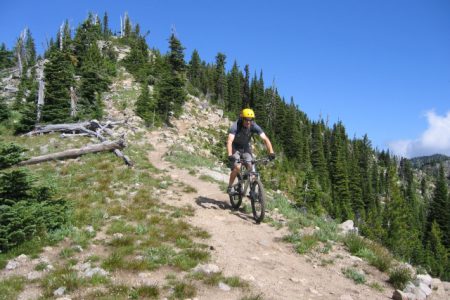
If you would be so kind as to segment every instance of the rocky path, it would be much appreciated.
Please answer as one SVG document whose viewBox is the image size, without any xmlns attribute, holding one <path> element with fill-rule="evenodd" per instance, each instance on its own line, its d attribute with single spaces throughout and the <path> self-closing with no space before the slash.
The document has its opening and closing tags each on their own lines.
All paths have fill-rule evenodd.
<svg viewBox="0 0 450 300">
<path fill-rule="evenodd" d="M 149 153 L 149 161 L 161 170 L 167 170 L 173 180 L 177 180 L 196 188 L 197 192 L 193 194 L 182 194 L 178 200 L 166 200 L 172 205 L 192 205 L 195 209 L 195 216 L 190 219 L 191 223 L 208 231 L 212 236 L 208 242 L 212 250 L 212 263 L 217 265 L 226 276 L 238 276 L 251 283 L 253 295 L 261 295 L 263 299 L 390 299 L 393 290 L 386 287 L 382 293 L 364 285 L 355 285 L 352 280 L 345 278 L 341 271 L 342 266 L 356 264 L 346 252 L 338 255 L 341 259 L 332 266 L 323 267 L 314 265 L 307 256 L 302 256 L 294 252 L 291 246 L 281 241 L 282 236 L 286 234 L 286 230 L 278 230 L 265 223 L 259 225 L 255 224 L 251 214 L 232 210 L 229 204 L 228 196 L 218 188 L 217 184 L 202 181 L 197 176 L 189 174 L 187 170 L 179 169 L 165 161 L 163 157 L 169 146 L 162 137 L 168 134 L 161 130 L 149 133 L 148 138 L 155 149 Z M 243 296 L 236 291 L 225 292 L 219 289 L 210 289 L 199 292 L 198 299 L 239 299 Z M 187 119 L 175 122 L 178 138 L 182 137 L 193 124 Z"/>
</svg>

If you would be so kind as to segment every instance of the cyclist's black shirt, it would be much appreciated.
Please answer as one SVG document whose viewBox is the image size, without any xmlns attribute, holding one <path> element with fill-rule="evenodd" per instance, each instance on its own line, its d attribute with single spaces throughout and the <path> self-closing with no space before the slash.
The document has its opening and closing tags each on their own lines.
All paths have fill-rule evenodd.
<svg viewBox="0 0 450 300">
<path fill-rule="evenodd" d="M 243 152 L 247 152 L 251 153 L 250 141 L 253 134 L 262 135 L 263 131 L 259 125 L 257 125 L 253 120 L 249 128 L 243 126 L 241 118 L 239 120 L 233 123 L 230 128 L 229 133 L 235 136 L 232 146 L 233 148 L 233 152 L 238 151 Z"/>
</svg>

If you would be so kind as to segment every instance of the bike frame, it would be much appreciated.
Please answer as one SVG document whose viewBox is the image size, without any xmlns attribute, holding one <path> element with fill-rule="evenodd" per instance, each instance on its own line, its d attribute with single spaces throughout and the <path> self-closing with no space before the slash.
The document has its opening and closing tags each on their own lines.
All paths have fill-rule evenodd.
<svg viewBox="0 0 450 300">
<path fill-rule="evenodd" d="M 248 189 L 250 185 L 250 183 L 260 179 L 260 175 L 255 166 L 259 163 L 267 163 L 268 161 L 267 159 L 253 160 L 251 162 L 251 170 L 248 170 L 246 164 L 245 160 L 241 159 L 240 161 L 241 165 L 240 174 L 239 172 L 238 180 L 243 186 L 242 192 L 242 196 L 246 195 Z"/>
</svg>

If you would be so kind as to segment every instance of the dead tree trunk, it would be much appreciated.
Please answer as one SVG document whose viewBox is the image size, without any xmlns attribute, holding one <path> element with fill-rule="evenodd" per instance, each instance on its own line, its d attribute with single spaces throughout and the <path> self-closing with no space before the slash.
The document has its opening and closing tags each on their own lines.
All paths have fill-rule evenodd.
<svg viewBox="0 0 450 300">
<path fill-rule="evenodd" d="M 77 105 L 78 99 L 76 95 L 75 89 L 71 86 L 70 88 L 71 106 L 71 111 L 70 116 L 74 118 L 77 114 Z"/>
<path fill-rule="evenodd" d="M 124 140 L 115 141 L 111 142 L 110 141 L 99 144 L 92 145 L 86 146 L 82 148 L 76 149 L 70 149 L 65 151 L 34 157 L 28 160 L 20 162 L 19 166 L 35 164 L 47 161 L 53 160 L 57 160 L 78 157 L 85 154 L 98 152 L 115 150 L 124 148 Z"/>
</svg>

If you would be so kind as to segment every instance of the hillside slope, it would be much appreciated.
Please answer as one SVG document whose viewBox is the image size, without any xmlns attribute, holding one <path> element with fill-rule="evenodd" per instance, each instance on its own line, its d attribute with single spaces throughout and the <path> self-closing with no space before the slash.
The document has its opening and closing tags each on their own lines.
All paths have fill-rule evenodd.
<svg viewBox="0 0 450 300">
<path fill-rule="evenodd" d="M 266 223 L 258 225 L 253 221 L 247 199 L 242 210 L 232 211 L 223 187 L 228 178 L 228 170 L 211 155 L 212 146 L 221 144 L 220 137 L 224 135 L 231 121 L 222 117 L 222 112 L 200 99 L 191 97 L 185 105 L 183 115 L 173 122 L 174 128 L 165 127 L 149 131 L 133 113 L 133 104 L 137 96 L 137 85 L 128 73 L 121 69 L 119 79 L 114 83 L 110 92 L 104 96 L 109 119 L 127 119 L 126 125 L 118 129 L 117 134 L 126 136 L 129 144 L 127 152 L 137 164 L 130 170 L 111 154 L 90 155 L 73 160 L 47 163 L 32 170 L 51 175 L 73 204 L 77 217 L 73 227 L 62 241 L 44 249 L 39 254 L 11 259 L 6 268 L 0 272 L 1 281 L 17 280 L 23 283 L 16 298 L 21 299 L 57 298 L 64 299 L 141 299 L 154 298 L 187 299 L 390 299 L 394 290 L 387 282 L 388 276 L 359 258 L 349 254 L 339 242 L 333 242 L 327 251 L 311 251 L 304 255 L 297 254 L 292 244 L 285 242 L 283 238 L 290 233 L 288 219 L 277 209 L 267 211 Z M 17 139 L 22 143 L 35 143 L 35 151 L 42 151 L 42 147 L 63 148 L 83 140 L 61 141 L 58 134 L 32 142 L 24 138 Z M 357 284 L 342 273 L 350 267 L 364 275 L 367 284 Z M 213 264 L 209 268 L 222 273 L 205 275 L 192 271 L 195 265 Z M 442 283 L 429 299 L 444 299 Z M 304 234 L 322 230 L 312 224 L 301 228 Z M 270 201 L 274 201 L 276 193 L 268 191 Z"/>
</svg>

